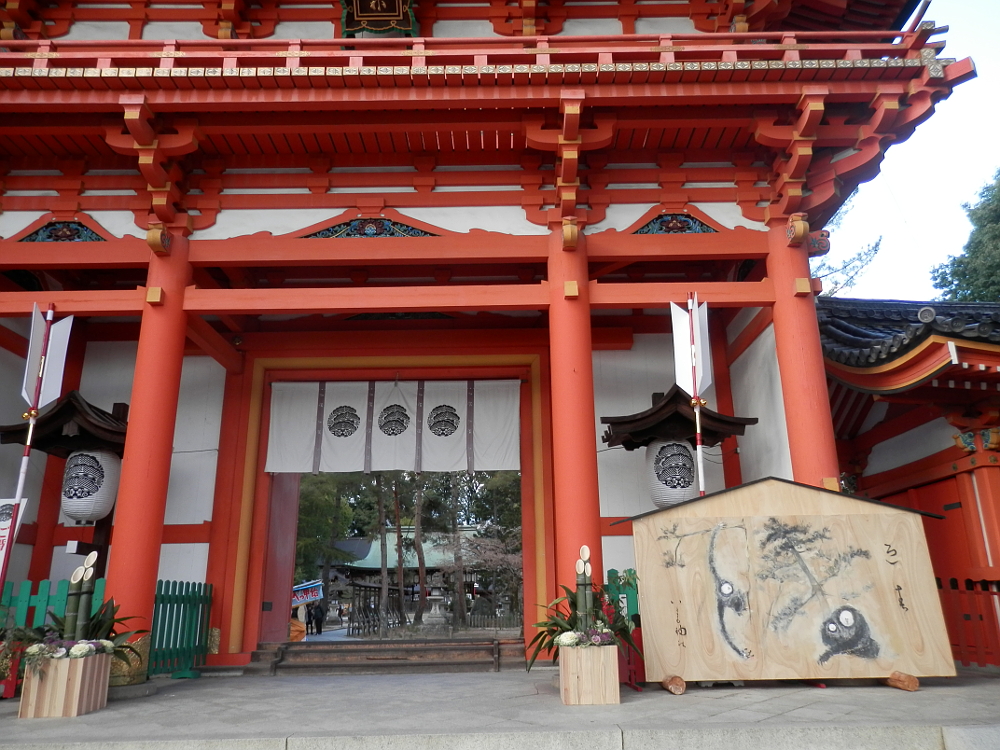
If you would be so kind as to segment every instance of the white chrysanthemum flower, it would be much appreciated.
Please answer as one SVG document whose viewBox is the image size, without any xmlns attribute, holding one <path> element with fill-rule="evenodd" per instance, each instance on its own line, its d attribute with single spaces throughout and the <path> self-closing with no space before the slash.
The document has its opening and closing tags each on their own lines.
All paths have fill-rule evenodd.
<svg viewBox="0 0 1000 750">
<path fill-rule="evenodd" d="M 50 658 L 61 658 L 67 655 L 67 651 L 65 648 L 60 647 L 53 651 Z"/>
<path fill-rule="evenodd" d="M 109 640 L 101 640 L 98 642 L 102 648 L 104 653 L 109 654 L 114 654 L 115 646 L 113 642 Z"/>
<path fill-rule="evenodd" d="M 575 632 L 569 631 L 560 634 L 555 639 L 555 644 L 561 647 L 568 646 L 577 646 L 580 641 L 578 634 Z"/>
<path fill-rule="evenodd" d="M 85 643 L 81 642 L 71 647 L 69 651 L 69 658 L 83 658 L 92 655 L 95 651 L 94 647 L 89 643 Z"/>
<path fill-rule="evenodd" d="M 41 654 L 45 650 L 44 644 L 39 643 L 35 643 L 28 647 L 25 651 L 26 655 L 31 656 Z"/>
</svg>

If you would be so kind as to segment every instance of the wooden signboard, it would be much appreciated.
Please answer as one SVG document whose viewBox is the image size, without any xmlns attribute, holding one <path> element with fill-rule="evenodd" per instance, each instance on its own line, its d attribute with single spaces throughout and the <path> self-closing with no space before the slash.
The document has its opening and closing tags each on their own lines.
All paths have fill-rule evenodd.
<svg viewBox="0 0 1000 750">
<path fill-rule="evenodd" d="M 955 669 L 920 517 L 913 512 L 783 480 L 766 479 L 632 519 L 643 626 L 647 680 L 659 681 L 676 675 L 688 680 L 800 679 L 886 677 L 897 671 L 918 676 L 952 676 Z"/>
</svg>

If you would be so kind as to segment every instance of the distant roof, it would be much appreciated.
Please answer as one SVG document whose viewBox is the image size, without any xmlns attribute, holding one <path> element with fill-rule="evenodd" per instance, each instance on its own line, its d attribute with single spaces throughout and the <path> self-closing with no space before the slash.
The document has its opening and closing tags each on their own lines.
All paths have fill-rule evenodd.
<svg viewBox="0 0 1000 750">
<path fill-rule="evenodd" d="M 958 340 L 1000 344 L 1000 303 L 925 302 L 890 300 L 867 300 L 818 297 L 816 301 L 818 319 L 824 356 L 834 362 L 855 367 L 874 367 L 891 361 L 906 354 L 932 335 L 944 336 Z"/>
<path fill-rule="evenodd" d="M 344 567 L 363 569 L 381 569 L 379 539 L 370 541 L 366 539 L 350 539 L 335 543 L 338 548 L 350 552 L 360 558 L 352 562 L 340 563 Z M 428 569 L 436 569 L 454 565 L 454 556 L 449 544 L 450 534 L 435 533 L 429 534 L 425 533 L 423 541 L 425 565 Z M 411 548 L 407 549 L 407 544 L 412 543 L 413 535 L 412 528 L 403 527 L 404 548 L 403 559 L 404 568 L 416 569 L 418 565 L 415 551 Z M 386 533 L 387 551 L 387 566 L 390 570 L 397 568 L 396 541 L 396 532 L 389 529 Z M 462 527 L 462 534 L 468 537 L 476 534 L 476 527 Z M 344 544 L 351 544 L 350 548 L 345 548 Z"/>
</svg>

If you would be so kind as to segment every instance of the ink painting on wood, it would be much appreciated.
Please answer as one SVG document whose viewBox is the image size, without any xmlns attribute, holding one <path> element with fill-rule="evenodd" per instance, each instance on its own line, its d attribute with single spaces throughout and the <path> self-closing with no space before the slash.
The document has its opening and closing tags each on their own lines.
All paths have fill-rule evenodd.
<svg viewBox="0 0 1000 750">
<path fill-rule="evenodd" d="M 907 510 L 781 480 L 767 479 L 632 519 L 648 677 L 658 681 L 677 675 L 687 680 L 714 680 L 888 677 L 894 670 L 922 676 L 955 674 L 920 516 Z"/>
</svg>

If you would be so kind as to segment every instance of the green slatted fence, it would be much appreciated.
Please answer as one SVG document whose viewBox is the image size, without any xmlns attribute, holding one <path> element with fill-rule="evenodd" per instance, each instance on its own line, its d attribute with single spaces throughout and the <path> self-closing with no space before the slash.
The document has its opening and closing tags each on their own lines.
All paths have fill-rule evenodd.
<svg viewBox="0 0 1000 750">
<path fill-rule="evenodd" d="M 148 668 L 148 675 L 168 673 L 175 679 L 200 677 L 200 673 L 194 668 L 205 665 L 209 648 L 210 618 L 212 595 L 212 584 L 162 580 L 157 582 Z"/>
<path fill-rule="evenodd" d="M 12 612 L 13 624 L 18 627 L 39 627 L 47 623 L 49 611 L 61 618 L 65 617 L 68 595 L 69 580 L 54 581 L 46 580 L 39 581 L 36 589 L 33 582 L 25 580 L 16 585 L 12 582 L 5 583 L 0 600 L 0 623 L 9 621 L 4 616 L 10 617 Z M 104 601 L 105 579 L 96 579 L 92 600 L 92 615 L 100 608 Z"/>
<path fill-rule="evenodd" d="M 0 595 L 0 626 L 25 627 L 39 627 L 46 624 L 50 612 L 61 618 L 65 617 L 68 598 L 69 580 L 56 581 L 44 580 L 38 582 L 36 587 L 33 581 L 25 580 L 16 585 L 12 582 L 6 582 Z M 18 658 L 15 657 L 10 674 L 0 674 L 0 698 L 13 698 L 18 684 L 17 673 Z M 92 599 L 91 616 L 99 609 L 104 602 L 105 579 L 96 579 Z"/>
</svg>

